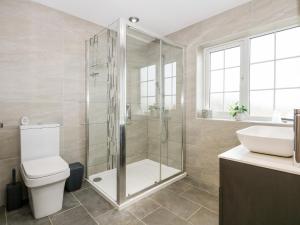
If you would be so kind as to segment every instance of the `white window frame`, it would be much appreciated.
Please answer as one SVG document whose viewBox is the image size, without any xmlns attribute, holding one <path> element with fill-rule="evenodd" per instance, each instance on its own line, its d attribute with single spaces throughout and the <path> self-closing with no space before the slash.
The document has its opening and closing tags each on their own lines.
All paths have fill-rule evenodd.
<svg viewBox="0 0 300 225">
<path fill-rule="evenodd" d="M 165 84 L 167 79 L 170 79 L 171 81 L 171 95 L 168 95 L 164 94 L 164 102 L 166 97 L 171 97 L 172 104 L 170 108 L 166 108 L 169 110 L 176 109 L 177 101 L 177 70 L 177 65 L 176 61 L 172 61 L 174 62 L 171 62 L 164 64 L 164 69 L 165 67 L 165 66 L 171 64 L 172 66 L 172 76 L 168 77 L 165 77 L 164 75 L 164 86 Z M 174 78 L 176 81 L 175 83 L 176 87 L 174 92 L 173 82 Z M 175 75 L 174 73 L 173 66 L 175 63 Z M 175 100 L 175 102 L 173 102 L 173 101 L 173 96 Z"/>
<path fill-rule="evenodd" d="M 203 66 L 204 64 L 203 84 L 202 88 L 204 89 L 204 93 L 203 100 L 202 109 L 210 109 L 210 55 L 211 53 L 228 49 L 240 46 L 241 47 L 241 51 L 240 55 L 241 59 L 240 66 L 240 103 L 246 106 L 250 111 L 250 64 L 251 66 L 250 57 L 251 57 L 250 52 L 251 39 L 256 38 L 270 34 L 279 32 L 299 27 L 299 25 L 294 25 L 287 27 L 283 28 L 274 30 L 256 35 L 254 35 L 241 39 L 211 47 L 205 48 L 203 51 Z M 230 118 L 228 112 L 213 112 L 213 118 L 228 119 Z M 258 121 L 270 121 L 272 117 L 255 117 L 249 115 L 249 120 Z M 276 66 L 276 61 L 279 59 L 274 59 Z M 274 99 L 275 97 L 275 91 L 274 93 Z M 274 88 L 274 90 L 279 88 Z M 283 89 L 288 89 L 287 87 Z M 274 80 L 276 79 L 275 75 Z M 276 52 L 276 45 L 275 50 Z"/>
</svg>

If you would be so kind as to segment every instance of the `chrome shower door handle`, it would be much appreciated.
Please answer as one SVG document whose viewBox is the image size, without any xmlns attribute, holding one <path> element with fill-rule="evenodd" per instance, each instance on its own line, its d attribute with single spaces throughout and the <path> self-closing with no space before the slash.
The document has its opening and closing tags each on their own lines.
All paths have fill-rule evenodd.
<svg viewBox="0 0 300 225">
<path fill-rule="evenodd" d="M 294 109 L 294 159 L 297 164 L 299 163 L 300 165 L 300 109 Z"/>
</svg>

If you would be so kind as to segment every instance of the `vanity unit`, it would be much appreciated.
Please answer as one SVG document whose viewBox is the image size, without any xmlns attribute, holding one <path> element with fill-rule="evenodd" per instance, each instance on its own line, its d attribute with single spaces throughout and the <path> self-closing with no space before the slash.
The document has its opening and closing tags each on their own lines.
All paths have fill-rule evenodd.
<svg viewBox="0 0 300 225">
<path fill-rule="evenodd" d="M 248 149 L 240 145 L 220 155 L 219 154 L 220 166 L 220 203 L 219 211 L 220 225 L 300 225 L 300 168 L 296 167 L 293 162 L 293 158 L 287 158 L 267 155 L 250 152 Z"/>
</svg>

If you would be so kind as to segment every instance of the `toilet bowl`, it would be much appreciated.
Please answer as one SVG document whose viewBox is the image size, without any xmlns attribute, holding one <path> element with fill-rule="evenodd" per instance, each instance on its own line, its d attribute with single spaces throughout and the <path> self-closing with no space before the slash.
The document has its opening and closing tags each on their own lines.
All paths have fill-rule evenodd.
<svg viewBox="0 0 300 225">
<path fill-rule="evenodd" d="M 20 169 L 23 180 L 28 189 L 30 207 L 35 218 L 41 218 L 52 214 L 62 209 L 65 180 L 70 176 L 70 170 L 68 165 L 59 155 L 59 124 L 48 124 L 48 125 L 20 126 L 21 134 L 21 165 Z"/>
</svg>

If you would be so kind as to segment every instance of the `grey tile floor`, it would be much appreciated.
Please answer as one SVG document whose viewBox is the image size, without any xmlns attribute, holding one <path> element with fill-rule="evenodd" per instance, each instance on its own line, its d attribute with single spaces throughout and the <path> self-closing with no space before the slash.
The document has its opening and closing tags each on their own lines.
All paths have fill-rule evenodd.
<svg viewBox="0 0 300 225">
<path fill-rule="evenodd" d="M 78 191 L 71 193 L 65 193 L 63 205 L 63 209 L 55 214 L 38 220 L 35 220 L 32 216 L 29 207 L 25 206 L 18 210 L 10 212 L 6 212 L 4 207 L 0 207 L 0 225 L 218 225 L 218 198 L 211 194 L 192 185 L 187 179 L 183 179 L 148 197 L 120 211 L 114 208 L 91 188 L 87 183 Z"/>
</svg>

